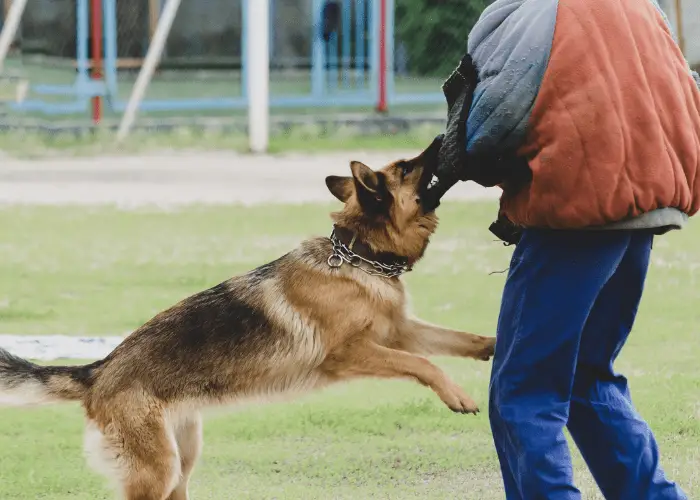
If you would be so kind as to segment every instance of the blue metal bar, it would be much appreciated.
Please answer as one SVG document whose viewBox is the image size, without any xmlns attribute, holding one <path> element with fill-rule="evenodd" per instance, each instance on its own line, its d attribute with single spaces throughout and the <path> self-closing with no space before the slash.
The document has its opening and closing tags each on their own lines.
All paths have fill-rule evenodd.
<svg viewBox="0 0 700 500">
<path fill-rule="evenodd" d="M 355 74 L 356 84 L 364 85 L 365 66 L 365 31 L 366 25 L 365 0 L 355 0 Z"/>
<path fill-rule="evenodd" d="M 395 0 L 386 0 L 386 7 L 387 11 L 386 18 L 387 22 L 386 31 L 387 41 L 386 39 L 387 55 L 387 96 L 388 104 L 392 105 L 392 99 L 395 95 Z"/>
<path fill-rule="evenodd" d="M 151 20 L 150 19 L 150 6 L 149 4 L 148 14 L 141 19 L 143 29 L 142 42 L 142 50 L 141 57 L 145 58 L 149 48 L 151 42 L 150 27 Z M 159 12 L 160 10 L 160 4 L 159 6 Z M 163 53 L 162 56 L 166 54 Z"/>
<path fill-rule="evenodd" d="M 56 103 L 48 103 L 41 100 L 26 100 L 20 103 L 12 103 L 10 108 L 16 111 L 27 112 L 36 112 L 48 115 L 75 114 L 86 112 L 88 109 L 88 100 L 79 100 Z"/>
<path fill-rule="evenodd" d="M 274 54 L 274 31 L 271 27 L 275 26 L 275 10 L 276 0 L 269 0 L 269 19 L 271 29 L 268 30 L 268 44 L 269 58 L 271 62 Z"/>
<path fill-rule="evenodd" d="M 110 109 L 114 110 L 114 104 L 118 97 L 118 86 L 117 59 L 118 55 L 117 48 L 117 21 L 116 0 L 103 0 L 104 38 L 104 57 L 105 79 L 107 90 L 107 101 Z"/>
<path fill-rule="evenodd" d="M 241 97 L 225 98 L 217 97 L 215 98 L 185 99 L 144 100 L 140 103 L 139 110 L 146 112 L 192 111 L 205 110 L 244 109 L 247 107 L 247 99 Z M 127 102 L 121 100 L 115 104 L 115 111 L 121 112 L 125 110 Z"/>
<path fill-rule="evenodd" d="M 64 95 L 73 96 L 77 98 L 87 98 L 97 96 L 104 96 L 106 92 L 106 88 L 103 82 L 90 79 L 85 81 L 77 81 L 72 85 L 45 85 L 39 84 L 34 86 L 32 89 L 34 93 L 42 95 Z"/>
<path fill-rule="evenodd" d="M 375 96 L 379 96 L 379 42 L 380 28 L 379 24 L 380 16 L 379 17 L 380 4 L 379 0 L 370 0 L 370 5 L 367 11 L 368 19 L 370 48 L 368 47 L 370 80 L 370 89 Z"/>
<path fill-rule="evenodd" d="M 324 74 L 325 70 L 324 51 L 324 42 L 321 35 L 322 21 L 321 16 L 322 14 L 323 0 L 313 0 L 312 5 L 313 12 L 312 33 L 311 42 L 312 40 L 312 59 L 311 82 L 311 91 L 312 95 L 319 97 L 324 95 Z"/>
<path fill-rule="evenodd" d="M 271 107 L 282 108 L 286 108 L 303 107 L 307 108 L 338 107 L 372 106 L 375 101 L 375 96 L 365 91 L 356 93 L 352 92 L 318 98 L 310 95 L 306 96 L 294 96 L 278 97 L 270 100 Z"/>
<path fill-rule="evenodd" d="M 342 64 L 342 75 L 343 87 L 348 88 L 350 84 L 350 80 L 349 76 L 350 70 L 351 46 L 351 7 L 350 0 L 343 0 L 342 7 L 342 38 L 341 42 Z"/>
<path fill-rule="evenodd" d="M 394 95 L 391 103 L 395 105 L 406 104 L 445 104 L 445 98 L 443 94 L 439 92 L 423 93 L 399 93 Z"/>
<path fill-rule="evenodd" d="M 76 30 L 77 28 L 76 47 L 78 80 L 89 80 L 88 55 L 89 25 L 88 4 L 88 0 L 77 0 L 76 5 Z"/>
<path fill-rule="evenodd" d="M 248 2 L 253 0 L 241 0 L 241 18 L 242 22 L 241 39 L 241 96 L 245 99 L 247 99 L 248 72 L 247 55 L 248 33 L 247 12 L 248 6 Z"/>
<path fill-rule="evenodd" d="M 338 56 L 338 34 L 335 30 L 331 35 L 327 46 L 328 54 L 327 59 L 329 68 L 328 73 L 328 82 L 327 84 L 329 89 L 337 89 L 339 85 L 338 78 L 339 59 Z"/>
<path fill-rule="evenodd" d="M 270 107 L 283 108 L 303 107 L 307 108 L 371 106 L 375 103 L 375 96 L 364 91 L 337 95 L 329 95 L 319 98 L 312 95 L 286 96 L 277 96 L 270 99 Z M 140 110 L 144 111 L 159 112 L 209 110 L 236 109 L 245 109 L 247 105 L 247 100 L 241 97 L 235 98 L 222 98 L 183 99 L 177 100 L 146 100 L 141 103 Z M 115 104 L 115 111 L 120 112 L 126 108 L 126 101 L 120 101 Z"/>
</svg>

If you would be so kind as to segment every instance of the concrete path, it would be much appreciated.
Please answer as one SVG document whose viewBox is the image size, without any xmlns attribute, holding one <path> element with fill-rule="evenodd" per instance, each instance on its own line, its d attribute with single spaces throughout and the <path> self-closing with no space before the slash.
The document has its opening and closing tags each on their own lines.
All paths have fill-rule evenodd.
<svg viewBox="0 0 700 500">
<path fill-rule="evenodd" d="M 148 205 L 165 207 L 196 203 L 209 204 L 235 204 L 329 202 L 333 199 L 326 189 L 323 178 L 330 174 L 348 174 L 350 160 L 361 160 L 375 169 L 395 159 L 414 156 L 419 151 L 397 151 L 393 152 L 361 152 L 317 154 L 288 154 L 277 156 L 259 156 L 241 155 L 231 152 L 171 152 L 138 156 L 25 160 L 2 158 L 0 162 L 0 204 L 28 204 L 57 205 L 64 204 L 115 205 L 127 208 Z M 444 200 L 496 199 L 500 193 L 500 189 L 485 189 L 473 183 L 462 183 L 451 190 Z"/>
</svg>

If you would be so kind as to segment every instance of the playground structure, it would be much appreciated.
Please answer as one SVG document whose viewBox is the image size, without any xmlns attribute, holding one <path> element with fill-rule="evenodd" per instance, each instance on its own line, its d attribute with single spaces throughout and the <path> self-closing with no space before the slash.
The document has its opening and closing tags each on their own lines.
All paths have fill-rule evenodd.
<svg viewBox="0 0 700 500">
<path fill-rule="evenodd" d="M 289 90 L 272 88 L 269 102 L 270 108 L 372 107 L 385 112 L 389 106 L 405 103 L 441 103 L 443 99 L 438 84 L 429 91 L 396 91 L 394 52 L 394 0 L 308 0 L 311 7 L 309 62 L 303 61 L 297 66 L 307 66 L 308 77 L 293 77 L 304 81 L 298 86 L 305 88 Z M 119 58 L 120 28 L 116 0 L 75 0 L 75 80 L 69 84 L 53 84 L 29 79 L 29 97 L 13 104 L 15 110 L 44 115 L 68 115 L 92 111 L 93 119 L 98 124 L 105 111 L 119 115 L 127 108 L 121 73 L 143 68 L 160 26 L 164 29 L 160 37 L 167 41 L 173 21 L 185 2 L 165 0 L 148 0 L 148 51 L 140 58 Z M 256 0 L 240 0 L 237 4 L 240 27 L 240 58 L 232 74 L 231 93 L 211 96 L 160 96 L 154 99 L 147 95 L 139 103 L 139 112 L 193 112 L 211 110 L 246 109 L 248 105 L 247 85 L 250 65 L 246 54 L 250 37 L 247 11 Z M 36 0 L 4 0 L 7 7 L 3 32 L 8 40 L 13 40 L 26 5 Z M 269 0 L 269 17 L 274 23 L 277 0 Z M 162 24 L 169 4 L 172 19 Z M 10 14 L 14 7 L 17 12 L 14 27 Z M 163 47 L 154 61 L 159 68 Z M 276 28 L 273 24 L 268 31 L 272 36 Z M 0 61 L 4 60 L 5 55 L 0 50 Z"/>
<path fill-rule="evenodd" d="M 293 114 L 311 110 L 316 113 L 356 110 L 385 112 L 391 109 L 444 106 L 440 85 L 450 69 L 429 64 L 433 61 L 454 63 L 462 53 L 462 26 L 465 45 L 469 24 L 488 0 L 448 0 L 438 4 L 408 0 L 211 0 L 204 5 L 196 0 L 2 0 L 0 44 L 0 84 L 2 113 L 53 120 L 57 118 L 90 119 L 97 124 L 107 117 L 122 120 L 121 135 L 125 135 L 139 112 L 155 117 L 242 114 L 247 111 L 250 121 L 273 110 L 284 109 Z M 700 65 L 700 4 L 691 0 L 660 0 L 692 64 Z M 427 8 L 451 12 L 451 16 L 432 25 L 459 22 L 459 28 L 451 40 L 439 40 L 426 25 Z M 57 43 L 48 35 L 61 30 L 61 48 L 49 57 L 31 55 L 37 46 L 50 53 Z M 446 5 L 457 2 L 459 15 L 474 2 L 472 13 L 458 20 Z M 400 29 L 406 16 L 413 16 L 414 22 L 408 28 Z M 47 24 L 52 13 L 63 17 Z M 31 39 L 44 37 L 43 44 Z"/>
</svg>

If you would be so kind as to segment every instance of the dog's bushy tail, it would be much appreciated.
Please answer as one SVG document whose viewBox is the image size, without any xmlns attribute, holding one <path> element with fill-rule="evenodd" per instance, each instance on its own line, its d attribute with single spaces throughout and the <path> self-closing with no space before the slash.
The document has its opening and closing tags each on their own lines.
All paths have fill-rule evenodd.
<svg viewBox="0 0 700 500">
<path fill-rule="evenodd" d="M 0 406 L 25 406 L 65 401 L 82 400 L 94 381 L 95 369 L 103 362 L 97 362 L 90 365 L 80 366 L 40 366 L 11 354 L 0 347 Z"/>
</svg>

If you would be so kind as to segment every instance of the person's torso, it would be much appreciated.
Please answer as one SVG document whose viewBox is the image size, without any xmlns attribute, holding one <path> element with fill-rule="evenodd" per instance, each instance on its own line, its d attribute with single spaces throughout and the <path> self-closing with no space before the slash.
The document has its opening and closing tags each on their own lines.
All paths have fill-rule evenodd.
<svg viewBox="0 0 700 500">
<path fill-rule="evenodd" d="M 468 143 L 474 149 L 517 143 L 527 159 L 533 174 L 531 184 L 514 194 L 503 194 L 502 209 L 511 220 L 526 227 L 578 228 L 630 223 L 635 226 L 650 224 L 676 224 L 685 214 L 693 215 L 700 207 L 700 93 L 661 13 L 650 0 L 497 0 L 484 14 L 470 38 L 470 50 L 482 77 L 469 118 Z M 498 93 L 519 82 L 504 99 Z M 514 120 L 503 119 L 508 110 L 515 113 Z M 496 22 L 499 11 L 503 18 Z"/>
</svg>

